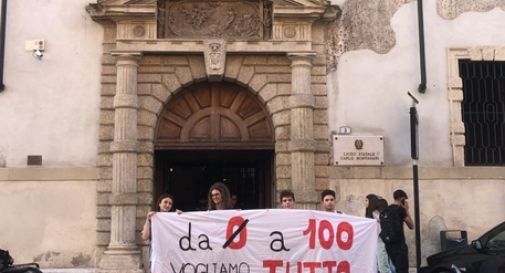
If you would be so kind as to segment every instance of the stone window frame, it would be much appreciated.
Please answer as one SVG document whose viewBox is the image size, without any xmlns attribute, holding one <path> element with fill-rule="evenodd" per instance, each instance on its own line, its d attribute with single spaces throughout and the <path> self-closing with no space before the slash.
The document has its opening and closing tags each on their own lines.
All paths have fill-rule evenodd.
<svg viewBox="0 0 505 273">
<path fill-rule="evenodd" d="M 505 61 L 505 46 L 484 46 L 480 47 L 456 48 L 449 48 L 447 51 L 447 55 L 448 59 L 447 64 L 448 77 L 447 81 L 448 95 L 450 114 L 450 142 L 452 147 L 453 163 L 454 166 L 463 167 L 465 166 L 464 150 L 465 142 L 465 127 L 462 119 L 461 106 L 463 99 L 463 82 L 459 74 L 459 60 L 466 59 L 473 61 Z"/>
</svg>

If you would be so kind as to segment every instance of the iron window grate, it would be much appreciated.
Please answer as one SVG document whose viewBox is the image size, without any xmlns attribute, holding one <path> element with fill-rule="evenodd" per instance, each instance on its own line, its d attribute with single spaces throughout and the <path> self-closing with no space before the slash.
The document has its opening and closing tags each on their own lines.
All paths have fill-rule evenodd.
<svg viewBox="0 0 505 273">
<path fill-rule="evenodd" d="M 472 166 L 501 166 L 505 165 L 505 62 L 459 60 L 459 67 L 460 76 L 463 81 L 463 89 L 462 116 L 465 128 L 465 139 L 466 141 L 464 149 L 465 159 L 465 165 Z"/>
</svg>

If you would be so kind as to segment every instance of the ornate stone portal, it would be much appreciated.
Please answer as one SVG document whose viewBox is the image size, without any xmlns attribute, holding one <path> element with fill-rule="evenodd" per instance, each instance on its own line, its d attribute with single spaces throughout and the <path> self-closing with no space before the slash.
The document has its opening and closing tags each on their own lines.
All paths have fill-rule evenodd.
<svg viewBox="0 0 505 273">
<path fill-rule="evenodd" d="M 102 272 L 139 272 L 142 267 L 139 248 L 146 244 L 137 236 L 153 198 L 154 141 L 160 115 L 176 93 L 197 82 L 217 82 L 226 81 L 246 87 L 251 96 L 269 112 L 264 115 L 270 118 L 274 133 L 275 159 L 275 172 L 273 180 L 277 190 L 294 189 L 299 208 L 314 208 L 318 202 L 317 191 L 326 188 L 328 184 L 329 135 L 327 119 L 325 27 L 336 17 L 337 9 L 324 0 L 237 1 L 203 1 L 99 0 L 97 4 L 90 4 L 87 9 L 93 19 L 104 26 L 104 53 L 102 65 L 102 94 L 98 164 L 100 175 L 97 185 L 97 241 L 102 250 L 99 266 Z"/>
</svg>

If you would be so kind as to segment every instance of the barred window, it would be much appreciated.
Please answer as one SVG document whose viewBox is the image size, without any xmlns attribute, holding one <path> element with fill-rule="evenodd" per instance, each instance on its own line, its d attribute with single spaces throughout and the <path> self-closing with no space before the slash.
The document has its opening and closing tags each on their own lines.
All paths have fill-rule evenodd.
<svg viewBox="0 0 505 273">
<path fill-rule="evenodd" d="M 491 61 L 481 61 L 459 60 L 459 66 L 460 76 L 463 81 L 463 89 L 462 116 L 465 127 L 465 137 L 466 143 L 464 148 L 465 160 L 465 165 L 472 166 L 501 166 L 505 165 L 505 62 Z"/>
</svg>

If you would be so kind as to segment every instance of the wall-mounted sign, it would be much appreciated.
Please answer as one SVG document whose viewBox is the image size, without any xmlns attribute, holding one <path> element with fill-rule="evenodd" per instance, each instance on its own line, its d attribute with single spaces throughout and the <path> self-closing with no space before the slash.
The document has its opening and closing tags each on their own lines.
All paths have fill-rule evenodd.
<svg viewBox="0 0 505 273">
<path fill-rule="evenodd" d="M 384 156 L 383 152 L 384 148 L 384 138 L 381 136 L 359 136 L 335 135 L 333 138 L 333 147 L 334 157 L 333 164 L 341 166 L 379 166 L 384 164 Z"/>
</svg>

